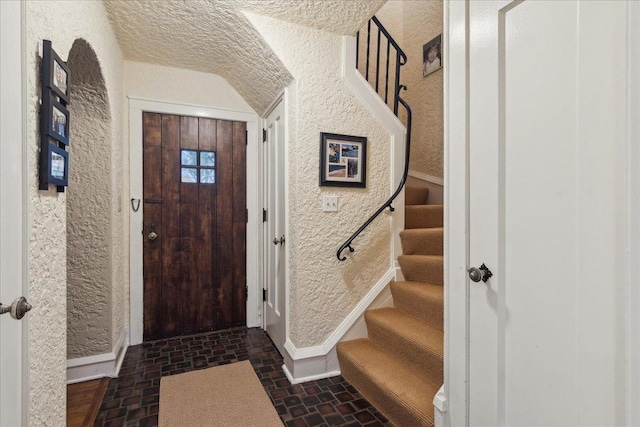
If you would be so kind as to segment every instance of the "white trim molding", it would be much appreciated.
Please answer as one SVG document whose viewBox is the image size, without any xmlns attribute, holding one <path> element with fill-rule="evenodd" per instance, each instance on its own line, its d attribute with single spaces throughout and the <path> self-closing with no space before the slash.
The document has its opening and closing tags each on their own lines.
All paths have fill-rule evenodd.
<svg viewBox="0 0 640 427">
<path fill-rule="evenodd" d="M 285 349 L 283 370 L 293 384 L 339 375 L 340 371 L 336 351 L 336 346 L 353 326 L 364 316 L 364 312 L 368 309 L 377 297 L 395 277 L 395 268 L 390 268 L 376 284 L 356 306 L 325 341 L 322 345 L 301 348 L 297 348 L 287 337 L 285 344 Z M 383 303 L 387 303 L 386 299 Z"/>
<path fill-rule="evenodd" d="M 247 288 L 247 327 L 260 327 L 259 315 L 261 280 L 259 273 L 259 239 L 261 223 L 260 183 L 259 168 L 260 146 L 258 132 L 259 118 L 257 114 L 250 112 L 133 98 L 129 98 L 129 134 L 130 156 L 130 198 L 142 200 L 143 185 L 142 112 L 151 112 L 247 122 L 247 183 L 246 204 L 249 215 L 246 232 Z M 140 344 L 143 340 L 143 244 L 141 237 L 143 225 L 143 202 L 137 212 L 130 211 L 130 313 L 131 345 Z"/>
<path fill-rule="evenodd" d="M 469 71 L 468 45 L 469 33 L 467 17 L 469 2 L 454 2 L 446 1 L 444 5 L 443 39 L 444 61 L 447 65 L 444 70 L 444 178 L 444 284 L 444 301 L 445 305 L 444 330 L 445 334 L 444 351 L 444 399 L 447 403 L 447 410 L 439 427 L 450 425 L 468 426 L 468 396 L 467 391 L 469 359 L 467 335 L 469 328 L 468 320 L 469 284 L 464 266 L 468 265 L 468 248 L 467 241 L 469 232 L 467 220 L 469 209 L 468 195 L 469 175 L 469 161 L 468 152 L 470 136 L 468 111 Z"/>
<path fill-rule="evenodd" d="M 445 392 L 444 391 L 444 384 L 439 390 L 434 397 L 433 401 L 434 409 L 434 423 L 435 427 L 449 427 L 447 423 L 447 419 L 445 414 L 448 409 L 448 404 Z"/>
<path fill-rule="evenodd" d="M 408 175 L 415 178 L 434 184 L 441 186 L 444 186 L 444 179 L 413 170 L 409 170 Z"/>
<path fill-rule="evenodd" d="M 127 349 L 129 345 L 128 330 L 124 329 L 115 347 L 113 352 L 74 359 L 67 360 L 67 384 L 71 384 L 106 377 L 117 377 L 119 373 Z"/>
<path fill-rule="evenodd" d="M 640 70 L 640 5 L 636 2 L 628 2 L 627 22 L 628 40 L 627 53 L 628 57 L 627 74 L 628 87 L 627 104 L 627 123 L 628 127 L 627 142 L 627 202 L 629 206 L 627 216 L 627 248 L 628 256 L 626 270 L 626 358 L 625 410 L 626 408 L 625 421 L 627 426 L 640 426 L 640 332 L 640 291 L 635 280 L 630 280 L 637 275 L 637 268 L 640 263 L 640 147 L 637 143 L 640 139 L 640 124 L 637 119 L 640 109 L 640 81 L 637 77 Z"/>
</svg>

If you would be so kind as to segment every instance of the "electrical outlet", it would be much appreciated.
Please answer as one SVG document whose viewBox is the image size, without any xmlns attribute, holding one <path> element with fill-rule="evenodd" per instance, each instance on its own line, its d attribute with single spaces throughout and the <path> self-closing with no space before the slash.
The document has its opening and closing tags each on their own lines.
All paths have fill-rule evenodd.
<svg viewBox="0 0 640 427">
<path fill-rule="evenodd" d="M 325 195 L 323 197 L 323 202 L 322 206 L 324 212 L 337 212 L 338 210 L 338 200 L 337 196 L 333 196 Z"/>
</svg>

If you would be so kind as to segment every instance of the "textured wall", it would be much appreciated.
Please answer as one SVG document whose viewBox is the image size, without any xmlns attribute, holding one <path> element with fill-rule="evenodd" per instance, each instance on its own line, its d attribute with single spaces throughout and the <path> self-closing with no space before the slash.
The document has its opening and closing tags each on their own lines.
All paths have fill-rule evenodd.
<svg viewBox="0 0 640 427">
<path fill-rule="evenodd" d="M 443 177 L 443 159 L 444 155 L 443 128 L 443 68 L 423 78 L 422 71 L 423 45 L 442 32 L 443 7 L 442 0 L 419 1 L 405 0 L 402 7 L 403 19 L 403 27 L 402 46 L 408 57 L 408 61 L 402 71 L 402 81 L 409 87 L 403 98 L 411 105 L 413 112 L 413 120 L 412 143 L 410 166 L 411 170 L 437 177 Z"/>
<path fill-rule="evenodd" d="M 403 8 L 405 1 L 399 0 L 390 0 L 385 3 L 385 5 L 377 11 L 375 15 L 400 46 L 404 49 L 403 38 Z"/>
<path fill-rule="evenodd" d="M 52 40 L 54 49 L 65 60 L 75 40 L 81 38 L 87 41 L 95 51 L 101 64 L 109 99 L 120 99 L 122 95 L 121 75 L 122 71 L 122 56 L 101 2 L 77 1 L 36 2 L 26 2 L 27 95 L 28 185 L 28 202 L 30 229 L 29 254 L 29 298 L 34 307 L 29 316 L 29 413 L 31 426 L 65 426 L 66 378 L 66 213 L 66 193 L 56 193 L 54 186 L 48 191 L 38 191 L 37 170 L 39 143 L 40 54 L 43 39 Z M 110 233 L 114 236 L 112 250 L 112 275 L 118 280 L 113 280 L 112 300 L 119 302 L 125 298 L 122 283 L 122 236 L 122 218 L 117 216 L 112 221 Z M 112 215 L 121 209 L 121 154 L 114 154 L 112 180 Z M 122 122 L 119 102 L 110 104 L 112 123 L 110 131 L 111 144 L 117 145 L 120 152 Z M 125 324 L 123 307 L 113 309 L 112 334 L 119 334 Z M 71 134 L 71 145 L 75 138 Z M 71 169 L 75 165 L 71 158 Z"/>
<path fill-rule="evenodd" d="M 278 58 L 247 21 L 241 11 L 243 9 L 341 33 L 352 33 L 383 4 L 383 0 L 351 0 L 347 2 L 340 0 L 229 0 L 222 1 L 204 0 L 177 1 L 108 0 L 105 4 L 127 59 L 137 61 L 185 68 L 219 75 L 229 81 L 249 104 L 259 113 L 263 113 L 273 100 L 291 81 L 291 76 Z"/>
<path fill-rule="evenodd" d="M 187 104 L 236 110 L 254 113 L 253 109 L 225 79 L 217 75 L 213 74 L 132 61 L 125 61 L 125 93 L 127 97 L 146 99 L 156 101 L 176 102 Z M 126 106 L 128 110 L 128 101 L 125 99 Z"/>
<path fill-rule="evenodd" d="M 354 244 L 356 251 L 344 262 L 338 262 L 335 250 L 389 197 L 391 190 L 389 173 L 390 155 L 390 136 L 360 103 L 341 79 L 342 51 L 342 38 L 336 34 L 252 14 L 246 14 L 295 79 L 288 89 L 290 97 L 288 131 L 288 211 L 287 246 L 289 253 L 290 324 L 289 337 L 298 348 L 321 344 L 379 279 L 390 268 L 390 222 L 387 214 L 376 220 Z M 353 135 L 366 136 L 368 140 L 367 189 L 343 189 L 336 187 L 319 187 L 319 136 L 322 131 Z M 321 202 L 323 194 L 334 194 L 339 196 L 339 213 L 322 213 Z"/>
<path fill-rule="evenodd" d="M 74 139 L 68 150 L 74 167 L 70 169 L 67 204 L 67 358 L 72 359 L 111 351 L 111 221 L 111 154 L 110 133 L 111 120 L 108 99 L 99 63 L 94 51 L 85 40 L 75 40 L 67 61 L 73 80 L 71 91 L 72 102 L 69 107 L 71 116 L 70 133 Z"/>
</svg>

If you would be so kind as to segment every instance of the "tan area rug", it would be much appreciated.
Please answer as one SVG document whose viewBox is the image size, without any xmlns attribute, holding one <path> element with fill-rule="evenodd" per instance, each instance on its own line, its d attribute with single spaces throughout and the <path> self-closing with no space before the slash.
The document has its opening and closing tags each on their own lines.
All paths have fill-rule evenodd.
<svg viewBox="0 0 640 427">
<path fill-rule="evenodd" d="M 161 378 L 160 387 L 159 412 L 159 427 L 206 426 L 244 427 L 255 426 L 284 426 L 249 361 L 240 362 Z"/>
</svg>

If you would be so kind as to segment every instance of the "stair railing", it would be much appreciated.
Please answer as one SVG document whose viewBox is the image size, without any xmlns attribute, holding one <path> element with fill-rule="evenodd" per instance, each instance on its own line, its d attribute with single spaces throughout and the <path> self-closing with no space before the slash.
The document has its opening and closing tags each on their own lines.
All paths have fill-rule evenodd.
<svg viewBox="0 0 640 427">
<path fill-rule="evenodd" d="M 389 86 L 389 78 L 391 51 L 391 46 L 395 51 L 395 73 L 393 93 L 394 97 L 393 102 L 393 109 L 394 115 L 398 116 L 398 109 L 400 85 L 400 67 L 406 64 L 407 60 L 407 56 L 385 28 L 374 15 L 367 23 L 366 46 L 366 60 L 364 74 L 365 78 L 374 88 L 379 95 L 383 98 L 385 103 L 388 104 Z M 381 93 L 380 82 L 381 40 L 382 42 L 381 34 L 386 40 L 385 76 L 384 85 L 384 95 Z M 372 84 L 370 78 L 372 76 L 371 63 L 371 50 L 372 22 L 377 28 L 375 67 L 375 80 Z M 360 40 L 360 30 L 356 35 L 356 67 L 359 68 Z"/>
<path fill-rule="evenodd" d="M 406 109 L 407 115 L 407 131 L 405 153 L 405 162 L 403 174 L 399 184 L 396 190 L 390 198 L 368 219 L 359 227 L 357 231 L 352 234 L 340 247 L 337 252 L 337 257 L 339 261 L 344 261 L 348 258 L 341 253 L 348 248 L 350 252 L 356 251 L 351 245 L 355 238 L 363 232 L 369 224 L 371 224 L 387 207 L 392 212 L 395 210 L 392 204 L 401 191 L 407 179 L 409 164 L 411 137 L 412 111 L 410 106 L 400 97 L 398 92 L 395 99 Z M 408 89 L 403 85 L 398 87 L 398 91 Z"/>
<path fill-rule="evenodd" d="M 397 188 L 390 198 L 341 245 L 337 252 L 337 259 L 344 262 L 347 257 L 341 254 L 347 247 L 351 253 L 355 251 L 351 244 L 387 207 L 392 212 L 396 209 L 391 205 L 401 191 L 407 179 L 409 164 L 411 137 L 412 113 L 411 107 L 400 97 L 400 91 L 408 88 L 404 85 L 400 85 L 400 67 L 407 63 L 407 56 L 377 18 L 373 16 L 367 23 L 367 36 L 365 78 L 372 86 L 388 106 L 388 94 L 391 47 L 395 50 L 395 79 L 393 106 L 394 115 L 398 116 L 398 105 L 401 104 L 405 109 L 407 113 L 405 160 L 403 175 Z M 371 47 L 371 25 L 372 21 L 377 28 L 375 84 L 371 83 L 370 77 Z M 381 34 L 387 39 L 384 97 L 380 92 L 380 64 Z M 360 31 L 356 36 L 356 68 L 359 68 L 359 51 Z"/>
</svg>

